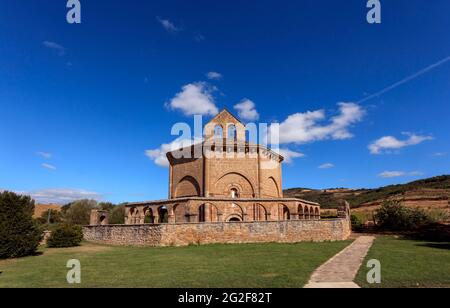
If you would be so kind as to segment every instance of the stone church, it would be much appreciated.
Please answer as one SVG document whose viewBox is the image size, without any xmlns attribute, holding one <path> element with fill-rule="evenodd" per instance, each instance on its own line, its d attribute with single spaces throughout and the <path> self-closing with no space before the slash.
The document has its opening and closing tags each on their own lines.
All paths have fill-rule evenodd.
<svg viewBox="0 0 450 308">
<path fill-rule="evenodd" d="M 284 158 L 267 147 L 249 142 L 244 124 L 240 121 L 227 110 L 223 110 L 208 123 L 204 128 L 203 142 L 183 149 L 167 153 L 167 157 L 170 163 L 169 174 L 169 198 L 164 200 L 126 204 L 126 225 L 159 224 L 230 222 L 282 221 L 293 220 L 320 220 L 320 204 L 297 199 L 283 197 L 282 176 L 282 163 Z"/>
</svg>

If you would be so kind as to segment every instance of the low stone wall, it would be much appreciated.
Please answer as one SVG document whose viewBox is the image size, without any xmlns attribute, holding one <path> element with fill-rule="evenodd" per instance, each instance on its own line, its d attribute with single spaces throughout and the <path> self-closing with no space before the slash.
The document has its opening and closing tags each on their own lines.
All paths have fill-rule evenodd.
<svg viewBox="0 0 450 308">
<path fill-rule="evenodd" d="M 192 244 L 208 244 L 225 243 L 229 244 L 240 243 L 261 243 L 268 242 L 291 243 L 306 241 L 336 241 L 348 239 L 351 229 L 347 218 L 328 220 L 302 220 L 228 223 L 221 222 L 217 223 L 195 223 L 144 225 L 122 225 L 88 226 L 83 227 L 84 236 L 85 240 L 103 244 L 127 246 L 184 246 Z"/>
</svg>

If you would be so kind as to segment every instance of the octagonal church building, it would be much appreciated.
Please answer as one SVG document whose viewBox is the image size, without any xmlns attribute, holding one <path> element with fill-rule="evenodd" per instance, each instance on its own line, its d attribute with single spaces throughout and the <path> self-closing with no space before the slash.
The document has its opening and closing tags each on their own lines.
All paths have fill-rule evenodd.
<svg viewBox="0 0 450 308">
<path fill-rule="evenodd" d="M 284 158 L 267 147 L 249 142 L 246 138 L 246 128 L 240 121 L 227 110 L 223 110 L 204 127 L 204 137 L 201 143 L 167 153 L 167 157 L 170 164 L 169 171 L 169 198 L 164 200 L 126 204 L 125 219 L 125 225 L 160 224 L 230 222 L 281 221 L 294 220 L 320 220 L 320 208 L 319 204 L 298 199 L 283 197 L 282 178 L 282 163 Z"/>
</svg>

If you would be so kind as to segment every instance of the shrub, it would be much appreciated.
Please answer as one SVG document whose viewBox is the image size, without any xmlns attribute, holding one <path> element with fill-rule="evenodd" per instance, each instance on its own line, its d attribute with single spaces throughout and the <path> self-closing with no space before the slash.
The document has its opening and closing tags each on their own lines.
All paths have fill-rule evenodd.
<svg viewBox="0 0 450 308">
<path fill-rule="evenodd" d="M 64 206 L 63 210 L 64 214 L 65 221 L 71 224 L 88 225 L 90 221 L 91 210 L 98 207 L 96 200 L 80 200 L 74 202 L 69 205 Z"/>
<path fill-rule="evenodd" d="M 351 222 L 352 230 L 357 231 L 361 231 L 363 228 L 363 224 L 361 220 L 358 216 L 354 215 L 351 215 Z"/>
<path fill-rule="evenodd" d="M 423 210 L 407 208 L 397 201 L 388 201 L 383 203 L 381 208 L 376 212 L 375 217 L 378 226 L 382 229 L 393 231 L 409 231 L 414 230 L 420 227 L 432 223 L 431 219 Z"/>
<path fill-rule="evenodd" d="M 79 246 L 83 238 L 82 228 L 77 225 L 64 224 L 57 227 L 51 234 L 47 242 L 47 246 L 51 248 L 61 248 Z"/>
<path fill-rule="evenodd" d="M 21 196 L 14 193 L 5 191 L 0 193 L 0 259 L 13 258 L 31 255 L 36 253 L 36 250 L 40 243 L 42 237 L 42 233 L 35 222 L 32 217 L 34 210 L 34 201 L 28 196 Z"/>
<path fill-rule="evenodd" d="M 115 206 L 110 212 L 109 224 L 124 224 L 125 222 L 125 207 L 122 205 L 117 205 L 119 206 Z"/>
</svg>

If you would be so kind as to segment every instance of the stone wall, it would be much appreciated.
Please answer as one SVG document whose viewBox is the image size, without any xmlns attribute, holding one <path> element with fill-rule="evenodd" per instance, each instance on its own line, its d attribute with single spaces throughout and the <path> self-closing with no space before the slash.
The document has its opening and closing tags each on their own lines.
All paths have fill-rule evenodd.
<svg viewBox="0 0 450 308">
<path fill-rule="evenodd" d="M 337 241 L 347 239 L 351 232 L 348 219 L 335 219 L 333 220 L 302 220 L 228 223 L 221 222 L 215 223 L 196 223 L 145 225 L 124 225 L 90 226 L 83 227 L 84 236 L 85 240 L 93 242 L 112 245 L 133 246 L 184 246 L 192 244 L 211 244 L 222 243 L 226 244 L 245 243 L 258 243 L 269 242 L 292 243 L 306 241 Z"/>
</svg>

